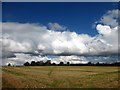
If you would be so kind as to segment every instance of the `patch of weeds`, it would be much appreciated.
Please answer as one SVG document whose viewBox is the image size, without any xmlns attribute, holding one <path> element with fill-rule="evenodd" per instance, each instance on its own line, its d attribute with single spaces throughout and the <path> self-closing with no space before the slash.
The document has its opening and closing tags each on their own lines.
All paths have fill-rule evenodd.
<svg viewBox="0 0 120 90">
<path fill-rule="evenodd" d="M 78 84 L 73 85 L 73 88 L 82 88 L 83 86 L 83 84 L 82 83 L 78 83 Z"/>
<path fill-rule="evenodd" d="M 54 68 L 50 69 L 50 71 L 48 72 L 48 76 L 51 76 L 52 72 L 53 74 Z"/>
<path fill-rule="evenodd" d="M 48 74 L 48 76 L 52 76 L 51 75 L 53 71 L 51 69 Z"/>
<path fill-rule="evenodd" d="M 83 71 L 82 69 L 82 72 L 94 72 L 92 71 Z"/>
<path fill-rule="evenodd" d="M 53 82 L 49 84 L 49 87 L 52 88 L 58 88 L 60 83 L 62 82 L 58 80 L 54 80 Z"/>
</svg>

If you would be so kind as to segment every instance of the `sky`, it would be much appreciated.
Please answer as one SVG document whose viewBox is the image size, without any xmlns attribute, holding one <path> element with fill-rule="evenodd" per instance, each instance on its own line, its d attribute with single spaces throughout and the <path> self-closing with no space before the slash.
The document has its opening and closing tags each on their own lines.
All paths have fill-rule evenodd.
<svg viewBox="0 0 120 90">
<path fill-rule="evenodd" d="M 65 2 L 57 3 L 47 2 L 43 3 L 43 2 L 32 3 L 28 2 L 20 3 L 13 3 L 3 2 L 2 5 L 2 30 L 3 32 L 1 38 L 1 42 L 4 44 L 2 45 L 3 51 L 3 64 L 7 64 L 11 62 L 15 64 L 22 64 L 26 61 L 30 61 L 34 60 L 36 61 L 43 60 L 47 60 L 49 59 L 53 61 L 51 62 L 59 63 L 60 61 L 74 63 L 85 63 L 89 61 L 96 62 L 100 61 L 101 62 L 115 62 L 117 59 L 116 55 L 118 54 L 118 13 L 118 3 L 116 2 L 102 2 L 104 3 L 96 2 L 80 2 L 75 3 Z"/>
<path fill-rule="evenodd" d="M 84 2 L 76 3 L 45 3 L 35 2 L 30 3 L 26 2 L 27 3 L 23 2 L 25 3 L 3 3 L 3 22 L 12 22 L 29 23 L 39 23 L 47 26 L 48 22 L 56 22 L 63 25 L 67 26 L 67 27 L 70 31 L 74 31 L 78 33 L 86 33 L 93 36 L 94 35 L 97 33 L 95 29 L 92 26 L 103 14 L 109 10 L 113 9 L 118 8 L 118 6 L 116 2 L 114 3 L 99 3 L 101 2 L 91 3 L 87 2 L 83 3 Z"/>
</svg>

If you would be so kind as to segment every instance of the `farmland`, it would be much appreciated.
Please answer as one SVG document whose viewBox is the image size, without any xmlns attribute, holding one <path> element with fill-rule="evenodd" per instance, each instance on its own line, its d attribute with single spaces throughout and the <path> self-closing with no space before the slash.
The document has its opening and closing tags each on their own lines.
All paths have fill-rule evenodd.
<svg viewBox="0 0 120 90">
<path fill-rule="evenodd" d="M 2 68 L 2 87 L 5 88 L 117 88 L 118 86 L 118 82 L 119 80 L 118 75 L 120 72 L 118 71 L 118 67 L 112 66 L 75 66 L 27 66 L 15 67 L 9 66 L 5 66 L 3 67 Z"/>
</svg>

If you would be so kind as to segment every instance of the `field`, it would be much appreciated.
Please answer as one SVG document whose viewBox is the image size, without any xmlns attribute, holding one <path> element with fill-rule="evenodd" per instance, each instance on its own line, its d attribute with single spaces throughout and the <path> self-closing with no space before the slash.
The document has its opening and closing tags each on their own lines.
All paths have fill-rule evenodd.
<svg viewBox="0 0 120 90">
<path fill-rule="evenodd" d="M 12 67 L 11 67 L 6 66 L 2 67 L 2 82 L 3 88 L 118 88 L 118 80 L 119 82 L 118 73 L 118 67 L 112 66 L 114 67 L 106 66 L 107 67 L 99 66 L 30 66 Z"/>
</svg>

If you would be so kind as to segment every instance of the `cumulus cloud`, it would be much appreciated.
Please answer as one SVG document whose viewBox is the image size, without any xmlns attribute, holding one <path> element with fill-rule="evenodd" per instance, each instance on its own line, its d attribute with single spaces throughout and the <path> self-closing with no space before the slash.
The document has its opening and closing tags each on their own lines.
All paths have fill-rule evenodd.
<svg viewBox="0 0 120 90">
<path fill-rule="evenodd" d="M 44 31 L 40 29 L 39 31 L 33 30 L 33 31 L 26 28 L 24 29 L 23 33 L 18 31 L 16 26 L 13 31 L 10 32 L 11 29 L 9 27 L 8 34 L 9 32 L 9 39 L 8 37 L 6 38 L 4 37 L 4 33 L 8 32 L 7 31 L 8 30 L 4 30 L 3 34 L 3 40 L 2 38 L 3 44 L 3 50 L 7 50 L 15 52 L 28 52 L 34 50 L 43 50 L 44 53 L 60 54 L 61 53 L 73 53 L 80 54 L 89 53 L 93 53 L 91 52 L 93 51 L 89 52 L 90 49 L 95 48 L 97 44 L 103 47 L 98 51 L 104 50 L 102 48 L 106 48 L 103 46 L 106 45 L 112 46 L 111 49 L 116 47 L 115 46 L 114 44 L 118 45 L 117 44 L 117 39 L 118 29 L 116 28 L 111 28 L 108 26 L 106 26 L 99 24 L 96 29 L 98 30 L 99 34 L 100 35 L 92 37 L 86 34 L 78 34 L 74 32 L 66 32 L 68 31 L 62 32 L 58 32 L 52 31 L 45 29 L 44 30 Z M 3 30 L 4 28 L 4 24 L 6 28 L 6 24 L 4 22 L 3 26 Z M 89 45 L 94 45 L 90 47 L 89 46 Z M 104 45 L 100 45 L 102 43 Z M 30 26 L 32 25 L 30 24 L 29 24 Z M 113 41 L 110 40 L 112 39 Z M 21 24 L 20 25 L 21 27 Z"/>
<path fill-rule="evenodd" d="M 3 45 L 3 52 L 5 49 L 5 51 L 18 52 L 28 52 L 32 50 L 30 49 L 32 49 L 30 44 L 26 42 L 23 42 L 21 43 L 17 41 L 9 39 L 2 39 L 3 43 L 2 41 Z"/>
<path fill-rule="evenodd" d="M 25 60 L 45 60 L 50 59 L 45 56 L 46 57 L 41 57 L 42 54 L 43 55 L 75 55 L 73 56 L 61 56 L 57 58 L 54 58 L 52 61 L 57 63 L 56 59 L 57 60 L 66 62 L 64 61 L 66 60 L 72 63 L 80 63 L 82 58 L 76 56 L 81 55 L 106 55 L 117 54 L 118 52 L 118 28 L 117 24 L 113 23 L 110 23 L 107 21 L 105 23 L 105 16 L 106 17 L 112 18 L 116 20 L 115 21 L 117 23 L 117 10 L 111 10 L 113 11 L 109 11 L 104 16 L 103 15 L 104 19 L 101 19 L 101 23 L 97 24 L 96 29 L 98 32 L 99 33 L 95 36 L 91 36 L 87 34 L 78 34 L 75 32 L 65 31 L 61 32 L 55 31 L 58 30 L 64 30 L 67 28 L 64 26 L 62 26 L 57 23 L 49 23 L 49 30 L 47 26 L 45 26 L 33 23 L 25 23 L 7 22 L 3 22 L 2 25 L 2 36 L 0 39 L 0 43 L 2 43 L 3 55 L 3 57 L 7 55 L 9 56 L 10 59 L 13 59 L 17 62 L 17 61 L 20 63 L 24 61 Z M 31 56 L 24 53 L 31 53 L 35 55 L 40 55 L 40 56 Z M 7 60 L 4 59 L 3 63 L 7 61 Z M 25 57 L 29 58 L 30 59 L 26 59 Z M 111 22 L 113 21 L 114 22 L 114 20 L 111 20 Z M 11 58 L 10 57 L 11 55 L 13 57 Z M 76 59 L 76 60 L 74 59 L 75 57 Z M 15 53 L 20 53 L 18 54 Z"/>
<path fill-rule="evenodd" d="M 32 24 L 23 24 L 19 23 L 7 22 L 8 23 L 3 23 L 3 36 L 2 40 L 3 44 L 3 49 L 4 51 L 21 52 L 30 52 L 40 50 L 44 53 L 42 54 L 59 54 L 63 53 L 80 54 L 88 53 L 87 48 L 84 43 L 87 43 L 87 41 L 92 40 L 92 37 L 83 34 L 79 35 L 77 33 L 73 32 L 63 31 L 65 32 L 59 32 L 48 30 L 47 27 L 43 26 L 40 26 Z"/>
<path fill-rule="evenodd" d="M 66 30 L 66 27 L 57 23 L 50 23 L 52 22 L 48 23 L 48 28 L 51 30 Z"/>
<path fill-rule="evenodd" d="M 96 29 L 99 31 L 97 32 L 104 35 L 108 35 L 111 34 L 112 31 L 111 30 L 110 26 L 104 26 L 100 24 L 98 25 L 97 25 Z"/>
</svg>

